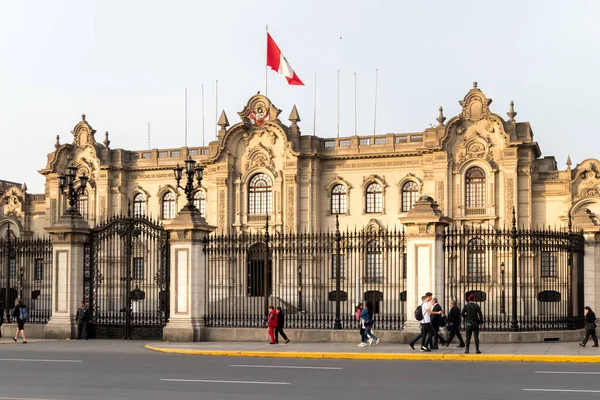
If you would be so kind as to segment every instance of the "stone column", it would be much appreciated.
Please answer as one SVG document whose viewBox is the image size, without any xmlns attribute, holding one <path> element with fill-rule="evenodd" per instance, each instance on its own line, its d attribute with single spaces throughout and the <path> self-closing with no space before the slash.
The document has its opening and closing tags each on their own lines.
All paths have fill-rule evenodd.
<svg viewBox="0 0 600 400">
<path fill-rule="evenodd" d="M 169 341 L 201 341 L 201 330 L 204 325 L 206 282 L 206 271 L 205 254 L 203 250 L 203 242 L 205 237 L 217 228 L 208 224 L 198 210 L 190 211 L 182 210 L 178 215 L 167 227 L 170 236 L 170 312 L 169 321 L 163 330 L 163 339 Z"/>
<path fill-rule="evenodd" d="M 87 222 L 80 215 L 62 215 L 52 227 L 45 229 L 51 234 L 53 249 L 53 258 L 52 267 L 53 271 L 52 294 L 52 315 L 45 329 L 45 338 L 64 339 L 74 337 L 76 331 L 75 318 L 78 307 L 83 297 L 84 251 L 84 243 L 89 236 L 90 228 Z"/>
<path fill-rule="evenodd" d="M 430 196 L 422 196 L 411 211 L 404 217 L 399 219 L 406 228 L 407 270 L 406 288 L 407 292 L 407 320 L 404 331 L 419 331 L 419 322 L 414 319 L 413 312 L 420 303 L 421 296 L 428 292 L 432 292 L 445 309 L 449 307 L 445 303 L 445 261 L 443 245 L 443 240 L 444 229 L 448 226 L 450 219 L 443 216 L 437 203 Z"/>
</svg>

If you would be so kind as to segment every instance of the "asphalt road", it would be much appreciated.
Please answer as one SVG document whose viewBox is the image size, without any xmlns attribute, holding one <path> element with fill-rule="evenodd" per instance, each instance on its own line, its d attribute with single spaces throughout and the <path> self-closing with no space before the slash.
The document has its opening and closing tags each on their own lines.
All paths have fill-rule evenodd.
<svg viewBox="0 0 600 400">
<path fill-rule="evenodd" d="M 467 363 L 325 360 L 301 360 L 189 356 L 158 353 L 143 349 L 143 342 L 103 341 L 73 341 L 0 346 L 0 400 L 21 399 L 73 400 L 78 399 L 321 399 L 407 399 L 440 398 L 447 400 L 460 399 L 577 399 L 600 398 L 600 365 L 590 364 Z"/>
</svg>

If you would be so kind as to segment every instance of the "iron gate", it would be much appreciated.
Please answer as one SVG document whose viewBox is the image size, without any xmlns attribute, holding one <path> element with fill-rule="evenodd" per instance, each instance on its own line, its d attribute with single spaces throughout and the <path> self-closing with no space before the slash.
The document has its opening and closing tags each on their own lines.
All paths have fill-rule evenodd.
<svg viewBox="0 0 600 400">
<path fill-rule="evenodd" d="M 91 335 L 98 338 L 152 339 L 162 338 L 162 331 L 167 322 L 169 314 L 169 275 L 168 234 L 162 226 L 144 216 L 115 217 L 92 230 L 88 242 L 85 247 L 84 268 L 84 297 L 93 315 Z"/>
</svg>

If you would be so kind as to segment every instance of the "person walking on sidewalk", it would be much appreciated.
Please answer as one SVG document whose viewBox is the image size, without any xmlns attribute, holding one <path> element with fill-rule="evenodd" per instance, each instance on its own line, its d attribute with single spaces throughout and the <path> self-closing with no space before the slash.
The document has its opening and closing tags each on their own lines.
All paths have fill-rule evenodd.
<svg viewBox="0 0 600 400">
<path fill-rule="evenodd" d="M 286 344 L 290 341 L 287 336 L 284 332 L 283 330 L 285 322 L 285 315 L 280 306 L 279 305 L 276 309 L 277 315 L 277 326 L 275 329 L 275 342 L 279 344 L 279 334 L 284 339 Z"/>
<path fill-rule="evenodd" d="M 429 292 L 425 294 L 426 300 L 422 306 L 422 314 L 423 318 L 421 322 L 423 331 L 422 343 L 420 351 L 423 352 L 430 352 L 430 349 L 434 333 L 433 327 L 431 323 L 431 316 L 436 314 L 441 315 L 442 313 L 441 311 L 433 312 L 432 309 L 431 301 L 433 297 L 432 293 Z"/>
<path fill-rule="evenodd" d="M 359 346 L 363 347 L 367 345 L 367 337 L 368 339 L 368 345 L 371 345 L 374 340 L 376 345 L 380 344 L 380 340 L 372 333 L 371 329 L 374 324 L 374 312 L 373 314 L 374 309 L 373 304 L 370 300 L 366 302 L 366 307 L 362 310 L 361 315 L 361 319 L 363 322 L 365 328 L 365 332 L 363 338 L 363 342 Z"/>
<path fill-rule="evenodd" d="M 459 341 L 459 347 L 465 347 L 465 344 L 461 334 L 460 329 L 462 321 L 461 314 L 461 310 L 457 307 L 455 299 L 451 299 L 450 304 L 451 308 L 448 314 L 447 331 L 450 333 L 446 342 L 446 347 L 448 347 L 454 338 L 456 336 Z"/>
<path fill-rule="evenodd" d="M 88 340 L 88 325 L 92 319 L 90 311 L 86 305 L 85 301 L 81 301 L 80 307 L 78 308 L 76 316 L 77 330 L 77 340 L 81 340 L 84 335 L 86 340 Z"/>
<path fill-rule="evenodd" d="M 420 340 L 421 340 L 424 334 L 423 330 L 423 326 L 420 322 L 419 325 L 420 332 L 409 344 L 410 347 L 414 350 L 415 350 L 414 345 Z M 422 313 L 422 306 L 426 299 L 426 297 L 422 295 L 421 300 L 421 305 L 418 307 L 421 307 L 421 313 Z M 423 318 L 422 319 L 422 314 L 421 315 L 421 319 L 417 321 L 421 322 Z"/>
<path fill-rule="evenodd" d="M 483 317 L 480 306 L 475 303 L 475 294 L 470 294 L 468 297 L 468 303 L 464 307 L 462 311 L 462 316 L 465 320 L 466 332 L 466 347 L 465 354 L 469 354 L 470 342 L 473 334 L 476 348 L 476 353 L 481 354 L 479 347 L 479 337 L 480 325 L 483 324 Z"/>
<path fill-rule="evenodd" d="M 268 327 L 268 331 L 270 339 L 270 344 L 276 344 L 275 340 L 274 331 L 275 333 L 275 328 L 277 328 L 277 314 L 274 308 L 271 304 L 268 308 L 268 317 L 266 325 Z"/>
<path fill-rule="evenodd" d="M 588 306 L 584 307 L 585 319 L 585 337 L 583 342 L 579 343 L 580 346 L 585 347 L 588 340 L 591 336 L 594 342 L 593 347 L 599 347 L 598 339 L 596 333 L 596 318 L 595 314 L 592 309 Z"/>
<path fill-rule="evenodd" d="M 445 340 L 441 337 L 440 332 L 440 328 L 443 324 L 444 315 L 443 314 L 443 310 L 436 297 L 431 300 L 432 307 L 431 324 L 434 332 L 433 339 L 433 343 L 431 349 L 437 350 L 439 349 L 438 342 L 443 346 L 445 345 Z"/>
<path fill-rule="evenodd" d="M 12 315 L 17 322 L 17 329 L 13 340 L 17 343 L 19 332 L 20 332 L 23 340 L 23 344 L 27 344 L 27 340 L 25 335 L 24 326 L 27 321 L 29 317 L 29 312 L 27 308 L 23 303 L 21 299 L 16 300 L 16 305 L 14 309 Z"/>
<path fill-rule="evenodd" d="M 363 322 L 361 318 L 361 313 L 363 309 L 364 308 L 362 303 L 358 303 L 356 307 L 356 311 L 355 318 L 359 324 L 359 331 L 361 339 L 361 342 L 359 343 L 359 347 L 362 343 L 366 342 L 364 338 L 365 336 L 365 328 Z"/>
</svg>

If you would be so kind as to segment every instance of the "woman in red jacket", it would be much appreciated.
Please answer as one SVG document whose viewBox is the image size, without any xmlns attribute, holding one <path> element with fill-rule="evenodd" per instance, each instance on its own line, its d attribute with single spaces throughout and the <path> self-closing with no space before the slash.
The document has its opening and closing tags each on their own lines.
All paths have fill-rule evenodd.
<svg viewBox="0 0 600 400">
<path fill-rule="evenodd" d="M 270 337 L 270 344 L 276 344 L 275 339 L 274 333 L 275 329 L 277 326 L 277 314 L 274 308 L 271 304 L 268 309 L 269 310 L 268 319 L 266 324 L 268 328 L 268 332 Z"/>
</svg>

